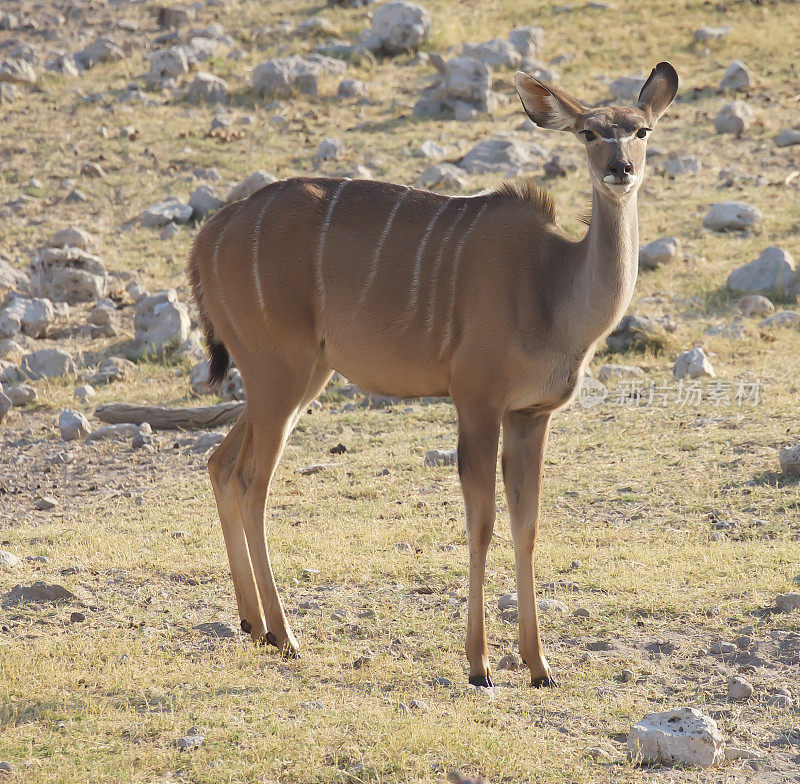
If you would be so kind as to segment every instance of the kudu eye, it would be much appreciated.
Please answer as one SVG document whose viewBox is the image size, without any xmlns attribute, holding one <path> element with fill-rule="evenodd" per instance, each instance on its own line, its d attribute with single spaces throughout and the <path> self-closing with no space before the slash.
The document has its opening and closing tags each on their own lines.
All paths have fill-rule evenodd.
<svg viewBox="0 0 800 784">
<path fill-rule="evenodd" d="M 650 129 L 646 128 L 642 127 L 644 128 L 641 128 L 637 131 L 636 136 L 641 139 L 645 139 L 647 136 Z"/>
<path fill-rule="evenodd" d="M 585 130 L 580 132 L 584 137 L 587 142 L 592 142 L 597 138 L 597 134 L 589 130 Z"/>
</svg>

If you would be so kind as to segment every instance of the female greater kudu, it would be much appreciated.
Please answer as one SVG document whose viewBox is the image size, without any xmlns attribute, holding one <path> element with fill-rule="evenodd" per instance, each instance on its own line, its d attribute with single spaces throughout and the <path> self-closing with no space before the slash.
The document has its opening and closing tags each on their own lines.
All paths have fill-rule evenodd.
<svg viewBox="0 0 800 784">
<path fill-rule="evenodd" d="M 566 93 L 519 72 L 514 80 L 525 111 L 538 126 L 575 133 L 585 143 L 593 187 L 592 219 L 585 238 L 573 242 L 558 226 L 549 195 L 528 182 L 508 182 L 492 192 L 470 197 L 451 197 L 382 182 L 299 178 L 276 182 L 218 212 L 198 233 L 187 266 L 211 356 L 210 382 L 219 382 L 227 372 L 230 351 L 243 377 L 247 408 L 208 463 L 243 627 L 256 640 L 275 644 L 286 657 L 299 650 L 278 596 L 264 536 L 264 511 L 268 489 L 281 451 L 299 416 L 337 370 L 364 388 L 399 396 L 450 395 L 458 417 L 458 467 L 465 504 L 470 557 L 467 644 L 470 684 L 491 685 L 484 616 L 485 561 L 495 519 L 495 481 L 499 434 L 503 428 L 502 467 L 513 533 L 519 606 L 519 645 L 536 687 L 555 685 L 541 645 L 535 598 L 533 558 L 538 522 L 542 462 L 551 414 L 570 399 L 596 342 L 615 325 L 631 299 L 637 272 L 637 192 L 643 178 L 647 135 L 675 96 L 679 80 L 672 65 L 662 62 L 650 73 L 635 107 L 587 108 Z"/>
</svg>

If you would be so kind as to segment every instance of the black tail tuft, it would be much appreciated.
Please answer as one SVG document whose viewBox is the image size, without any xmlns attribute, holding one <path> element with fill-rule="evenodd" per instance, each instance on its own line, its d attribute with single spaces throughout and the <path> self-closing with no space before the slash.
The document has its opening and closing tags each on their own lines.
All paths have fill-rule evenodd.
<svg viewBox="0 0 800 784">
<path fill-rule="evenodd" d="M 212 337 L 207 337 L 207 348 L 210 359 L 208 377 L 208 385 L 214 387 L 220 384 L 224 379 L 227 373 L 229 367 L 230 357 L 228 350 L 222 342 L 218 342 Z"/>
</svg>

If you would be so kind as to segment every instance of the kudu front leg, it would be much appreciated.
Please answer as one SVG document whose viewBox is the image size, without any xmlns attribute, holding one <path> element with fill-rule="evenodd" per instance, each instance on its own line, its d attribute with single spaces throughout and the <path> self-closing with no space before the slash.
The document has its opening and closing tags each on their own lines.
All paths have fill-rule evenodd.
<svg viewBox="0 0 800 784">
<path fill-rule="evenodd" d="M 486 635 L 484 590 L 486 557 L 494 526 L 496 469 L 500 421 L 500 414 L 485 407 L 460 406 L 456 404 L 458 412 L 458 468 L 465 505 L 467 531 L 469 543 L 469 586 L 466 652 L 469 663 L 469 681 L 470 685 L 492 687 Z"/>
<path fill-rule="evenodd" d="M 515 554 L 519 623 L 519 647 L 521 655 L 531 672 L 531 685 L 535 687 L 557 686 L 542 648 L 537 612 L 533 558 L 538 526 L 541 482 L 545 449 L 550 420 L 550 413 L 534 415 L 518 412 L 507 412 L 503 419 L 502 469 L 509 508 Z"/>
</svg>

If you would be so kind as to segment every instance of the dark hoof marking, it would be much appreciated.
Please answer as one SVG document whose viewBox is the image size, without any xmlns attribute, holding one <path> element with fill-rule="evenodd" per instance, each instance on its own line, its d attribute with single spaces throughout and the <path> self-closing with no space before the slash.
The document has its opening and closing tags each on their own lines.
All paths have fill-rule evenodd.
<svg viewBox="0 0 800 784">
<path fill-rule="evenodd" d="M 490 674 L 485 676 L 469 676 L 469 685 L 477 687 L 490 688 L 494 687 Z"/>
<path fill-rule="evenodd" d="M 300 658 L 299 651 L 287 643 L 282 646 L 284 647 L 279 646 L 277 639 L 274 633 L 268 631 L 260 640 L 261 644 L 268 645 L 278 648 L 282 658 L 287 659 L 296 659 Z"/>
<path fill-rule="evenodd" d="M 557 681 L 552 676 L 548 676 L 544 678 L 540 678 L 532 679 L 531 686 L 535 688 L 554 688 L 558 686 Z"/>
<path fill-rule="evenodd" d="M 252 626 L 250 622 L 243 618 L 240 622 L 240 626 L 242 631 L 247 634 L 251 633 L 252 629 Z"/>
</svg>

